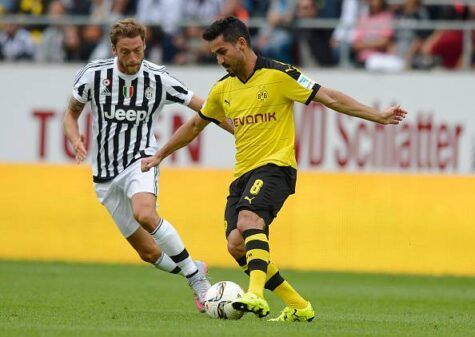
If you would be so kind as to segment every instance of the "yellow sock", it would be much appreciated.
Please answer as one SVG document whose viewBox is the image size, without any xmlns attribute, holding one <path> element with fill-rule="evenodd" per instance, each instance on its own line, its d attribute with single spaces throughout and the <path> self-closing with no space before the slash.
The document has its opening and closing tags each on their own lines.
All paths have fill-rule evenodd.
<svg viewBox="0 0 475 337">
<path fill-rule="evenodd" d="M 267 270 L 266 283 L 266 288 L 273 291 L 279 298 L 281 298 L 286 305 L 291 308 L 302 309 L 306 307 L 308 302 L 286 281 L 280 275 L 279 271 L 276 265 L 271 261 L 269 261 Z"/>
<path fill-rule="evenodd" d="M 248 291 L 253 293 L 258 296 L 263 298 L 264 296 L 263 294 L 264 286 L 266 279 L 266 273 L 260 270 L 254 270 L 250 272 L 250 279 Z"/>
<path fill-rule="evenodd" d="M 260 297 L 263 297 L 264 286 L 266 282 L 267 268 L 269 260 L 269 246 L 267 237 L 264 231 L 259 229 L 250 229 L 242 232 L 245 242 L 246 256 L 246 260 L 249 272 L 250 278 L 248 291 L 253 293 Z"/>
<path fill-rule="evenodd" d="M 285 302 L 288 307 L 298 309 L 303 309 L 307 307 L 308 303 L 287 281 L 285 281 L 273 291 L 274 293 Z"/>
</svg>

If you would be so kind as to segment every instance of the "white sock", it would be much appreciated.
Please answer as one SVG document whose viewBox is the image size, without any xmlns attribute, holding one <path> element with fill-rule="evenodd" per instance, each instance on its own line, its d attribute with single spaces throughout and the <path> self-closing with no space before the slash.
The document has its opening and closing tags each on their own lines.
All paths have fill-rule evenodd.
<svg viewBox="0 0 475 337">
<path fill-rule="evenodd" d="M 163 252 L 167 254 L 174 263 L 179 266 L 181 270 L 180 273 L 188 278 L 194 276 L 198 271 L 198 270 L 185 247 L 184 244 L 176 230 L 169 222 L 162 218 L 161 219 L 157 227 L 151 234 L 154 239 Z"/>
<path fill-rule="evenodd" d="M 161 256 L 159 258 L 154 264 L 155 267 L 163 271 L 175 274 L 180 273 L 181 269 L 180 268 L 166 253 L 162 252 Z"/>
</svg>

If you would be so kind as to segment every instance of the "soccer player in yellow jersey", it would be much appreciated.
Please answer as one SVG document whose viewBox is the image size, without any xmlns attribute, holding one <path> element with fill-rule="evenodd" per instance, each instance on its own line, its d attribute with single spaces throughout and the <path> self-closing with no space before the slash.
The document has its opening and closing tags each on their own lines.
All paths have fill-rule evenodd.
<svg viewBox="0 0 475 337">
<path fill-rule="evenodd" d="M 215 22 L 202 34 L 219 63 L 229 73 L 215 84 L 200 112 L 179 128 L 166 144 L 154 156 L 142 159 L 142 170 L 146 171 L 159 164 L 164 158 L 193 140 L 209 122 L 219 123 L 228 119 L 233 124 L 236 150 L 235 180 L 231 183 L 225 211 L 226 231 L 229 252 L 250 277 L 248 292 L 232 303 L 234 308 L 246 312 L 252 312 L 261 318 L 268 315 L 269 307 L 263 295 L 264 288 L 270 289 L 286 303 L 286 307 L 274 321 L 311 321 L 315 315 L 312 307 L 280 274 L 275 264 L 270 261 L 268 234 L 270 225 L 288 196 L 294 193 L 296 184 L 295 133 L 293 115 L 293 105 L 295 101 L 306 104 L 316 101 L 338 112 L 383 124 L 397 124 L 405 118 L 407 112 L 397 105 L 380 111 L 365 105 L 338 91 L 321 86 L 292 66 L 257 56 L 251 48 L 249 34 L 246 25 L 232 16 Z"/>
</svg>

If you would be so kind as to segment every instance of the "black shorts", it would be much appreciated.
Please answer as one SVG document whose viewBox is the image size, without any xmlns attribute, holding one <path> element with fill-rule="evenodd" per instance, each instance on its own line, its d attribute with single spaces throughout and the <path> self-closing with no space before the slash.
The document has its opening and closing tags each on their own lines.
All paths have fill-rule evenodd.
<svg viewBox="0 0 475 337">
<path fill-rule="evenodd" d="M 274 164 L 267 164 L 244 174 L 232 182 L 229 188 L 229 193 L 225 210 L 226 232 L 226 238 L 231 231 L 237 227 L 238 214 L 240 210 L 245 209 L 249 210 L 259 215 L 264 221 L 266 225 L 266 233 L 269 226 L 283 205 L 288 196 L 295 193 L 295 189 L 297 173 L 296 169 L 289 166 L 278 166 Z"/>
</svg>

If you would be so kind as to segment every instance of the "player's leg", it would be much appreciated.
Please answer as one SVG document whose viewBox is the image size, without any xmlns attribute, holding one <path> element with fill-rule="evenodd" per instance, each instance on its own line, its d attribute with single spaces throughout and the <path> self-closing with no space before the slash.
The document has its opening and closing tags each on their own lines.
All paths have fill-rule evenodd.
<svg viewBox="0 0 475 337">
<path fill-rule="evenodd" d="M 253 213 L 261 220 L 250 219 L 250 223 L 264 223 L 264 230 L 258 233 L 262 241 L 268 238 L 268 227 L 271 223 L 283 205 L 288 196 L 294 193 L 296 178 L 296 172 L 293 168 L 287 167 L 280 167 L 273 165 L 266 165 L 254 171 L 248 181 L 241 198 L 236 205 L 236 209 L 239 213 L 237 225 L 237 228 L 244 238 L 244 248 L 246 252 L 246 265 L 250 275 L 253 273 L 249 264 L 249 240 L 240 227 L 240 218 L 243 214 L 247 216 L 249 213 Z M 272 290 L 288 304 L 288 308 L 292 308 L 298 310 L 302 310 L 308 308 L 310 304 L 302 298 L 289 283 L 282 278 L 276 265 L 270 262 L 268 251 L 269 244 L 267 240 L 267 251 L 265 256 L 268 258 L 265 279 L 258 279 L 257 282 L 250 279 L 250 289 L 261 289 L 265 287 Z M 243 265 L 242 253 L 237 248 L 235 258 Z M 254 243 L 250 245 L 265 247 L 260 243 Z M 239 245 L 238 238 L 235 246 Z M 257 253 L 262 254 L 262 249 Z"/>
<path fill-rule="evenodd" d="M 188 278 L 196 274 L 198 270 L 190 256 L 180 236 L 172 224 L 159 216 L 156 210 L 156 197 L 150 193 L 141 192 L 132 195 L 131 202 L 134 218 L 151 236 L 158 246 L 162 250 L 180 267 L 182 274 Z"/>
<path fill-rule="evenodd" d="M 227 200 L 225 211 L 225 230 L 226 238 L 228 239 L 230 233 L 236 233 L 242 243 L 240 247 L 240 256 L 245 256 L 244 240 L 241 233 L 237 230 L 238 217 L 238 213 L 236 209 L 236 205 L 240 200 L 242 194 L 247 183 L 247 178 L 245 174 L 231 183 Z M 249 292 L 244 294 L 245 295 L 239 299 L 251 303 L 239 303 L 237 309 L 243 311 L 251 311 L 255 313 L 259 316 L 263 316 L 267 315 L 269 310 L 267 302 L 262 298 L 258 297 L 254 294 Z M 228 250 L 232 248 L 233 242 L 228 240 Z"/>
<path fill-rule="evenodd" d="M 181 269 L 169 256 L 161 251 L 154 240 L 151 236 L 146 230 L 139 226 L 135 232 L 127 238 L 127 240 L 131 246 L 135 249 L 143 261 L 147 262 L 153 265 L 158 269 L 175 274 L 180 273 Z"/>
<path fill-rule="evenodd" d="M 195 292 L 195 302 L 199 310 L 203 311 L 204 296 L 210 284 L 206 277 L 207 271 L 207 267 L 203 262 L 197 261 L 193 261 L 186 248 L 180 236 L 172 224 L 158 215 L 156 208 L 156 200 L 158 192 L 158 170 L 151 170 L 148 172 L 141 172 L 139 161 L 131 167 L 130 173 L 124 184 L 124 190 L 130 201 L 134 219 L 147 231 L 148 231 L 160 249 L 180 268 L 180 273 L 186 277 L 190 286 Z"/>
<path fill-rule="evenodd" d="M 172 273 L 176 273 L 180 272 L 180 268 L 176 264 L 171 258 L 161 251 L 149 233 L 142 228 L 140 226 L 134 218 L 130 201 L 119 186 L 121 177 L 111 182 L 95 184 L 96 193 L 100 201 L 106 208 L 112 217 L 118 228 L 122 234 L 145 262 L 151 263 L 158 269 Z"/>
<path fill-rule="evenodd" d="M 278 185 L 275 176 L 276 166 L 265 165 L 245 174 L 242 178 L 245 185 L 240 194 L 240 199 L 234 207 L 238 214 L 236 228 L 242 236 L 244 240 L 244 246 L 249 275 L 249 285 L 248 292 L 252 293 L 263 299 L 264 286 L 266 281 L 267 269 L 270 257 L 270 252 L 267 232 L 271 217 L 269 211 L 271 208 L 273 195 L 277 193 Z"/>
<path fill-rule="evenodd" d="M 282 277 L 276 265 L 271 261 L 269 261 L 266 278 L 265 288 L 275 293 L 288 307 L 292 308 L 303 309 L 307 307 L 308 303 L 291 285 L 291 284 Z M 245 255 L 244 241 L 238 230 L 232 230 L 227 237 L 228 243 L 228 251 L 234 258 L 244 272 L 249 275 L 249 272 Z"/>
<path fill-rule="evenodd" d="M 262 298 L 264 297 L 263 292 L 266 279 L 267 269 L 270 257 L 268 237 L 265 232 L 265 224 L 263 219 L 255 213 L 246 209 L 244 209 L 239 212 L 238 217 L 237 228 L 244 240 L 244 247 L 246 254 L 246 260 L 248 267 L 250 281 L 248 291 Z"/>
</svg>

